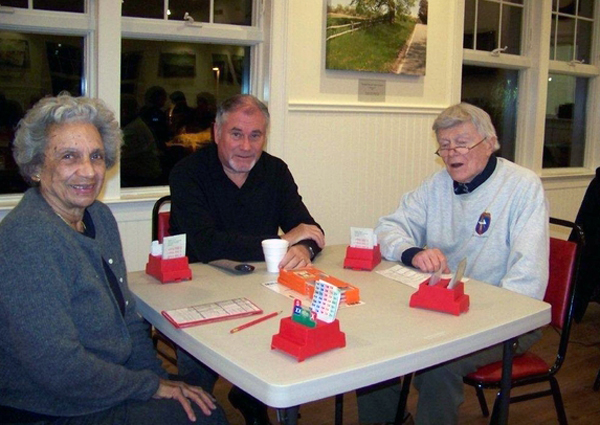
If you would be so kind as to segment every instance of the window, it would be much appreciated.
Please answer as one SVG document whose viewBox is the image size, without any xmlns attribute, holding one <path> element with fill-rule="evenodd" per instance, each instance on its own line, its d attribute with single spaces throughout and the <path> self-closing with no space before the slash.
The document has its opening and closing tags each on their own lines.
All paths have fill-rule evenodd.
<svg viewBox="0 0 600 425">
<path fill-rule="evenodd" d="M 216 103 L 235 93 L 263 93 L 261 73 L 265 64 L 261 56 L 264 37 L 262 15 L 254 10 L 254 0 L 7 0 L 2 2 L 2 25 L 5 30 L 0 32 L 0 102 L 2 125 L 0 129 L 0 194 L 19 194 L 26 188 L 12 159 L 11 144 L 14 125 L 31 104 L 41 96 L 67 90 L 76 95 L 101 96 L 121 118 L 126 140 L 120 168 L 121 184 L 106 183 L 105 196 L 117 198 L 123 195 L 122 186 L 128 195 L 154 194 L 165 189 L 138 189 L 142 187 L 164 185 L 171 166 L 179 158 L 211 138 L 210 125 Z M 155 145 L 149 153 L 135 143 L 147 143 L 147 129 L 139 130 L 140 125 L 126 125 L 133 121 L 131 111 L 139 112 L 147 106 L 146 101 L 156 95 L 156 86 L 165 90 L 166 98 L 160 111 L 167 116 L 167 137 L 156 142 L 151 128 L 149 136 Z M 114 89 L 120 69 L 122 83 Z"/>
<path fill-rule="evenodd" d="M 558 168 L 563 169 L 584 167 L 586 163 L 586 148 L 593 145 L 588 133 L 588 100 L 599 72 L 598 67 L 592 61 L 594 27 L 598 27 L 593 0 L 465 0 L 465 10 L 461 99 L 476 104 L 489 112 L 497 130 L 502 147 L 500 155 L 540 172 L 544 169 Z M 534 124 L 541 119 L 545 120 L 544 129 Z M 548 81 L 544 88 L 537 81 Z M 524 91 L 519 89 L 519 85 L 528 88 Z"/>
</svg>

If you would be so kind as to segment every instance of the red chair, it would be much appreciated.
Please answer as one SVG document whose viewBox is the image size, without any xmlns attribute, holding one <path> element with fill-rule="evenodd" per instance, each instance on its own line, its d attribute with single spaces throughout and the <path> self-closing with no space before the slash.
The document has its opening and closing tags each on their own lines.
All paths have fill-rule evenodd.
<svg viewBox="0 0 600 425">
<path fill-rule="evenodd" d="M 171 196 L 167 195 L 158 199 L 155 204 L 152 211 L 152 240 L 158 240 L 161 244 L 164 236 L 170 236 L 170 223 L 169 225 L 170 214 L 169 210 L 161 210 L 162 207 L 171 202 Z M 177 365 L 176 352 L 176 348 L 173 342 L 152 326 L 151 335 L 154 346 L 158 353 L 174 365 Z M 159 341 L 166 345 L 170 349 L 162 351 L 158 345 Z"/>
<path fill-rule="evenodd" d="M 584 235 L 580 226 L 574 223 L 560 219 L 550 218 L 550 224 L 571 228 L 577 236 L 577 240 L 573 242 L 555 238 L 550 238 L 550 260 L 549 281 L 544 300 L 552 305 L 550 325 L 562 331 L 555 360 L 551 365 L 535 354 L 530 352 L 514 357 L 512 371 L 511 388 L 542 382 L 548 382 L 551 387 L 546 390 L 538 391 L 516 396 L 510 398 L 510 403 L 524 401 L 552 395 L 560 424 L 567 425 L 567 420 L 558 382 L 555 377 L 565 359 L 569 338 L 570 329 L 573 317 L 573 302 L 578 272 L 580 251 L 584 243 Z M 498 361 L 484 366 L 464 378 L 465 383 L 475 387 L 478 399 L 484 416 L 490 416 L 483 390 L 489 388 L 499 388 L 502 371 L 502 362 Z M 493 411 L 497 412 L 497 396 Z"/>
<path fill-rule="evenodd" d="M 161 211 L 161 208 L 166 204 L 170 204 L 171 200 L 171 196 L 167 195 L 162 197 L 157 200 L 153 208 L 152 213 L 152 240 L 158 240 L 161 244 L 164 236 L 169 236 L 170 224 L 169 225 L 170 215 L 170 211 Z"/>
</svg>

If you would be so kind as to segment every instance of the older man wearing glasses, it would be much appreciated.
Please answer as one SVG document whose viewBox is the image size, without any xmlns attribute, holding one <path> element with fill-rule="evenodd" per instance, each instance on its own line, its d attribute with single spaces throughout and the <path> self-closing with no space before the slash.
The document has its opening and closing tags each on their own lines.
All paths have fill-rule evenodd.
<svg viewBox="0 0 600 425">
<path fill-rule="evenodd" d="M 497 158 L 493 153 L 500 148 L 490 116 L 481 109 L 470 104 L 462 103 L 446 108 L 434 122 L 433 127 L 439 146 L 436 154 L 442 158 L 446 167 L 427 179 L 415 190 L 404 195 L 398 209 L 392 214 L 381 218 L 376 229 L 382 252 L 386 259 L 398 261 L 426 272 L 454 272 L 462 259 L 467 259 L 466 276 L 538 299 L 543 299 L 548 279 L 549 236 L 547 203 L 541 182 L 536 174 L 503 158 Z M 416 424 L 458 424 L 458 407 L 463 401 L 463 377 L 483 365 L 502 358 L 502 346 L 496 346 L 416 374 L 414 384 L 420 393 L 415 420 Z M 394 385 L 381 385 L 377 388 L 359 390 L 359 411 L 361 423 L 380 423 L 393 422 L 398 398 L 398 388 Z M 518 352 L 524 351 L 542 335 L 538 330 L 519 338 Z"/>
</svg>

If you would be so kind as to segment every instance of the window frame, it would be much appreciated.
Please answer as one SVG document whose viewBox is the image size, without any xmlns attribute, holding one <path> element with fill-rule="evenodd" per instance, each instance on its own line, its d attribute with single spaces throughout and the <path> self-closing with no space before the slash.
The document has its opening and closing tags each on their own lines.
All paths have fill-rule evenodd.
<svg viewBox="0 0 600 425">
<path fill-rule="evenodd" d="M 199 22 L 190 24 L 183 20 L 150 19 L 121 16 L 121 0 L 86 0 L 84 13 L 60 12 L 0 6 L 0 25 L 3 30 L 44 34 L 82 36 L 84 40 L 84 77 L 82 91 L 88 96 L 102 98 L 113 111 L 120 111 L 120 84 L 114 84 L 115 76 L 120 77 L 121 39 L 125 38 L 203 43 L 236 44 L 250 47 L 250 83 L 249 92 L 263 99 L 268 92 L 269 36 L 270 10 L 271 2 L 267 0 L 253 0 L 252 26 Z M 120 163 L 107 172 L 104 189 L 99 197 L 103 200 L 151 199 L 168 193 L 168 186 L 133 188 L 120 188 Z M 0 201 L 2 205 L 15 205 L 22 194 L 1 194 Z"/>
<path fill-rule="evenodd" d="M 599 107 L 592 101 L 600 96 L 600 72 L 598 55 L 600 28 L 600 3 L 595 5 L 591 57 L 593 62 L 589 64 L 550 60 L 550 39 L 552 19 L 552 0 L 525 0 L 523 18 L 521 55 L 501 53 L 494 55 L 490 52 L 462 48 L 463 56 L 461 66 L 470 65 L 519 70 L 519 92 L 515 149 L 515 162 L 533 170 L 544 178 L 559 178 L 573 176 L 590 175 L 594 173 L 595 165 L 600 162 L 600 149 L 594 141 L 600 136 L 598 117 Z M 589 78 L 588 97 L 586 108 L 586 136 L 583 167 L 553 168 L 542 167 L 548 77 L 551 72 Z M 465 4 L 463 0 L 463 26 L 464 24 Z"/>
</svg>

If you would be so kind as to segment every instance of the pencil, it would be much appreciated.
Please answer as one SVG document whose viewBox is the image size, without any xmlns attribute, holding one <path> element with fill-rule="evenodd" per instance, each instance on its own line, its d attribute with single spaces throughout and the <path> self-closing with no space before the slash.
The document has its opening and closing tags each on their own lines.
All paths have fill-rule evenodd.
<svg viewBox="0 0 600 425">
<path fill-rule="evenodd" d="M 262 317 L 249 322 L 234 328 L 230 330 L 230 333 L 235 333 L 242 330 L 252 326 L 276 316 L 281 313 L 283 312 L 281 311 L 277 312 L 274 312 Z"/>
</svg>

